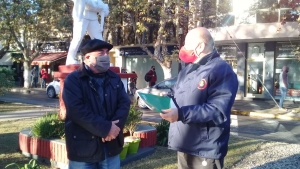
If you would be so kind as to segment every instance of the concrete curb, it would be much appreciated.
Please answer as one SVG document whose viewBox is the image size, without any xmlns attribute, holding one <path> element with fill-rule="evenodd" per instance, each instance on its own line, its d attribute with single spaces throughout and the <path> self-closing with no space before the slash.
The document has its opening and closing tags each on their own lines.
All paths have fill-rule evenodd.
<svg viewBox="0 0 300 169">
<path fill-rule="evenodd" d="M 29 89 L 23 88 L 13 88 L 9 91 L 12 92 L 16 92 L 28 94 L 33 94 L 42 93 L 46 93 L 45 89 L 44 91 L 40 90 L 34 90 L 30 88 Z"/>
<path fill-rule="evenodd" d="M 300 121 L 300 113 L 298 113 L 298 115 L 293 114 L 289 112 L 279 114 L 275 114 L 260 112 L 245 111 L 239 110 L 232 110 L 231 113 L 233 115 L 239 115 L 253 117 L 263 118 L 276 119 L 285 120 Z"/>
</svg>

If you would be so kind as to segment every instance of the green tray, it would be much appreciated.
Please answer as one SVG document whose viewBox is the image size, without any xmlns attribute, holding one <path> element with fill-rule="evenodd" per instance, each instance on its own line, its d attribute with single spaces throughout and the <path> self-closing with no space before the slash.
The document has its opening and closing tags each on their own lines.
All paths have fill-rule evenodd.
<svg viewBox="0 0 300 169">
<path fill-rule="evenodd" d="M 170 98 L 166 96 L 159 96 L 151 94 L 144 93 L 138 92 L 138 94 L 143 101 L 148 105 L 150 109 L 156 112 L 160 113 L 161 111 L 165 109 L 169 109 L 170 107 Z"/>
</svg>

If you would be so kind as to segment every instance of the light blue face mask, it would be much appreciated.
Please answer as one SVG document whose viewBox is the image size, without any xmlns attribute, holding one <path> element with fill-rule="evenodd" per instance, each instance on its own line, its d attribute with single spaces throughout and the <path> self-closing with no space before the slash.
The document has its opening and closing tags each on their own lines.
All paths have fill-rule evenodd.
<svg viewBox="0 0 300 169">
<path fill-rule="evenodd" d="M 96 61 L 96 64 L 92 66 L 100 73 L 106 72 L 109 69 L 110 65 L 110 57 L 107 55 L 103 56 L 99 56 L 95 57 Z"/>
</svg>

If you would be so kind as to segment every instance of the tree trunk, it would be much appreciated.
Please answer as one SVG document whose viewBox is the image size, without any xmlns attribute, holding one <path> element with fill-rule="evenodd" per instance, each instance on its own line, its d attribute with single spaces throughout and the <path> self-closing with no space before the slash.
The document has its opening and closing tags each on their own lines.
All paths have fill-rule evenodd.
<svg viewBox="0 0 300 169">
<path fill-rule="evenodd" d="M 172 77 L 171 70 L 172 70 L 171 67 L 167 67 L 162 65 L 162 67 L 164 75 L 164 79 L 168 79 Z"/>
<path fill-rule="evenodd" d="M 30 88 L 31 86 L 31 76 L 30 71 L 31 71 L 30 67 L 30 63 L 32 62 L 28 61 L 25 60 L 23 64 L 24 68 L 24 88 Z"/>
<path fill-rule="evenodd" d="M 193 0 L 189 2 L 189 9 L 193 9 L 192 12 L 192 17 L 189 18 L 189 22 L 188 29 L 190 30 L 194 28 L 202 26 L 201 19 L 202 12 L 201 7 L 202 9 L 203 0 Z"/>
</svg>

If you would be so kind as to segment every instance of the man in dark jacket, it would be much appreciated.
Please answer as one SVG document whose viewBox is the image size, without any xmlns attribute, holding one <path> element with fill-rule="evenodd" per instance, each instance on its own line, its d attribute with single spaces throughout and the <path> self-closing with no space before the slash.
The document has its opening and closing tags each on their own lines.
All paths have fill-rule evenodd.
<svg viewBox="0 0 300 169">
<path fill-rule="evenodd" d="M 34 86 L 36 88 L 37 87 L 38 77 L 38 72 L 35 66 L 34 66 L 32 70 L 31 71 L 31 85 L 32 89 Z"/>
<path fill-rule="evenodd" d="M 149 76 L 150 77 L 149 86 L 150 87 L 154 86 L 156 84 L 157 78 L 156 71 L 155 70 L 155 66 L 151 66 L 151 69 L 148 71 L 147 76 Z"/>
<path fill-rule="evenodd" d="M 64 83 L 63 94 L 63 98 L 66 108 L 66 113 L 65 128 L 67 151 L 69 162 L 69 169 L 120 169 L 120 163 L 119 154 L 122 150 L 124 141 L 123 130 L 128 114 L 130 106 L 130 101 L 119 76 L 109 69 L 110 62 L 108 52 L 114 46 L 101 40 L 95 39 L 88 42 L 80 49 L 83 56 L 83 63 L 79 69 L 69 74 Z"/>
<path fill-rule="evenodd" d="M 160 114 L 162 118 L 171 122 L 169 132 L 169 148 L 178 151 L 178 168 L 183 169 L 222 169 L 224 160 L 228 150 L 228 142 L 230 134 L 230 113 L 237 92 L 238 86 L 237 76 L 229 65 L 225 61 L 221 59 L 218 53 L 214 48 L 214 41 L 207 29 L 200 27 L 192 30 L 187 34 L 185 41 L 185 46 L 181 48 L 179 55 L 180 59 L 187 63 L 192 63 L 187 66 L 179 73 L 177 81 L 174 86 L 172 98 L 176 104 L 169 109 L 163 110 L 164 114 Z"/>
</svg>

